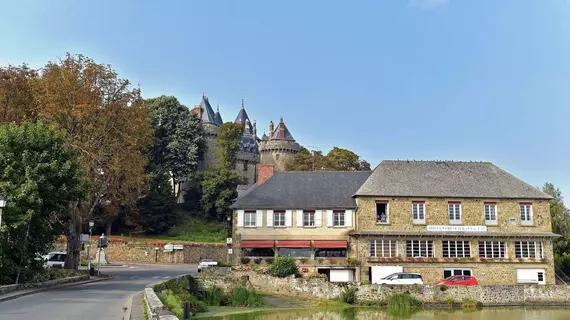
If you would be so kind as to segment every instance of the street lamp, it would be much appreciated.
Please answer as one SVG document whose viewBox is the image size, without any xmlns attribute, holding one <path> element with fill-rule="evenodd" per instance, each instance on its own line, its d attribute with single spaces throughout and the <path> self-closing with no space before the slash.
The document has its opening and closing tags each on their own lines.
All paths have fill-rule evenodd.
<svg viewBox="0 0 570 320">
<path fill-rule="evenodd" d="M 0 195 L 0 228 L 1 226 L 2 210 L 6 205 L 6 201 L 5 197 Z"/>
<path fill-rule="evenodd" d="M 88 252 L 88 271 L 90 275 L 91 273 L 91 258 L 90 253 L 91 245 L 92 229 L 94 225 L 94 221 L 90 220 L 89 223 L 89 235 Z"/>
</svg>

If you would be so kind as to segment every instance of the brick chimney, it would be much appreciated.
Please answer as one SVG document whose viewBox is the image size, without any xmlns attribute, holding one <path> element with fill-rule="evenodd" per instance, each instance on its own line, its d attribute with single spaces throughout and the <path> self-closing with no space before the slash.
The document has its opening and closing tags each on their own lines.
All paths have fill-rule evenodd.
<svg viewBox="0 0 570 320">
<path fill-rule="evenodd" d="M 267 181 L 268 179 L 272 177 L 275 171 L 275 169 L 274 165 L 268 164 L 260 164 L 259 166 L 257 182 L 260 185 Z"/>
</svg>

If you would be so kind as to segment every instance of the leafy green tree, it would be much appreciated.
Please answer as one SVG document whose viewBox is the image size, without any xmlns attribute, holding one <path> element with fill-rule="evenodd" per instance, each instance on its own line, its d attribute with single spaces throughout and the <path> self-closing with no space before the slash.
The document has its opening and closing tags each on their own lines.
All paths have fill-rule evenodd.
<svg viewBox="0 0 570 320">
<path fill-rule="evenodd" d="M 564 205 L 563 198 L 561 191 L 551 183 L 547 182 L 542 188 L 542 191 L 554 198 L 550 200 L 550 212 L 553 232 L 562 236 L 553 240 L 554 252 L 556 255 L 560 255 L 565 252 L 570 251 L 570 216 L 568 210 Z"/>
<path fill-rule="evenodd" d="M 234 168 L 236 163 L 236 155 L 239 149 L 244 128 L 240 125 L 235 123 L 230 122 L 226 122 L 221 126 L 219 135 L 216 139 L 216 145 L 219 150 L 219 157 L 217 160 L 219 163 L 229 168 Z"/>
<path fill-rule="evenodd" d="M 314 171 L 318 170 L 325 171 L 371 171 L 371 166 L 367 161 L 362 159 L 356 154 L 350 150 L 334 147 L 327 155 L 323 155 L 321 151 L 310 151 L 302 146 L 300 150 L 290 161 L 285 163 L 285 171 Z"/>
<path fill-rule="evenodd" d="M 0 283 L 19 283 L 29 278 L 34 271 L 41 267 L 41 263 L 35 262 L 36 255 L 47 252 L 50 246 L 62 231 L 61 221 L 65 222 L 69 206 L 83 197 L 86 191 L 79 160 L 75 152 L 68 148 L 66 139 L 62 133 L 54 126 L 40 122 L 36 124 L 26 123 L 20 125 L 12 124 L 0 126 L 0 194 L 6 196 L 8 205 L 3 211 L 0 239 L 2 249 L 0 259 Z"/>
<path fill-rule="evenodd" d="M 147 233 L 159 234 L 164 232 L 171 228 L 175 221 L 175 217 L 174 206 L 175 200 L 170 182 L 170 176 L 165 172 L 160 170 L 156 170 L 151 174 L 150 187 L 150 191 L 145 197 L 139 200 L 138 208 L 141 216 L 144 229 Z"/>
<path fill-rule="evenodd" d="M 197 116 L 185 107 L 173 96 L 161 96 L 147 101 L 149 109 L 151 124 L 154 129 L 154 139 L 151 151 L 151 155 L 153 167 L 159 167 L 168 171 L 171 175 L 172 183 L 177 191 L 176 197 L 179 196 L 180 189 L 181 184 L 190 181 L 194 178 L 197 168 L 199 158 L 203 152 L 205 147 L 203 136 L 203 129 Z"/>
</svg>

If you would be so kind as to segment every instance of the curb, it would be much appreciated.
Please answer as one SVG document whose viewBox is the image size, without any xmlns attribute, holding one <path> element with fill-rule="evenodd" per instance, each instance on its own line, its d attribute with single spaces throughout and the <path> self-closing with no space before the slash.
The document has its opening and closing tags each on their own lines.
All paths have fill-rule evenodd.
<svg viewBox="0 0 570 320">
<path fill-rule="evenodd" d="M 108 277 L 106 278 L 91 279 L 84 281 L 69 283 L 42 288 L 35 290 L 32 289 L 27 291 L 17 292 L 14 294 L 9 294 L 9 296 L 0 296 L 0 302 L 11 300 L 21 297 L 47 291 L 63 288 L 75 286 L 92 283 L 98 282 L 111 279 L 114 277 Z"/>
<path fill-rule="evenodd" d="M 123 319 L 126 320 L 130 320 L 131 316 L 131 314 L 133 299 L 134 295 L 133 295 L 128 298 L 125 308 L 126 307 L 127 307 L 127 311 L 126 309 Z M 138 291 L 135 295 L 139 293 Z"/>
</svg>

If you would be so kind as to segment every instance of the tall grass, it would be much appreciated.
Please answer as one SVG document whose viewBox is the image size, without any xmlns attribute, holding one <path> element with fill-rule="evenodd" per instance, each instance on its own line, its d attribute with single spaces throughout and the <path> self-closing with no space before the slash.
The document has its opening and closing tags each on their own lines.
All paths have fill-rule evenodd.
<svg viewBox="0 0 570 320">
<path fill-rule="evenodd" d="M 464 310 L 474 310 L 478 309 L 482 307 L 482 304 L 479 302 L 475 300 L 471 299 L 464 299 L 461 304 L 461 308 Z"/>
<path fill-rule="evenodd" d="M 179 318 L 183 318 L 183 313 L 184 307 L 183 305 L 184 301 L 190 302 L 190 311 L 193 315 L 198 312 L 207 312 L 207 307 L 205 303 L 199 300 L 194 296 L 188 293 L 176 294 L 171 289 L 167 289 L 158 294 L 160 299 L 167 308 L 174 314 Z"/>
<path fill-rule="evenodd" d="M 355 304 L 357 301 L 356 292 L 356 288 L 354 287 L 345 287 L 342 291 L 340 295 L 340 300 L 345 303 L 350 304 Z"/>
<path fill-rule="evenodd" d="M 414 312 L 418 311 L 422 305 L 420 301 L 414 297 L 408 294 L 395 294 L 390 296 L 388 300 L 388 312 L 395 316 L 403 317 L 407 317 L 411 316 Z"/>
<path fill-rule="evenodd" d="M 227 304 L 227 299 L 223 292 L 221 288 L 214 286 L 210 288 L 209 288 L 204 291 L 204 296 L 203 300 L 207 305 L 212 306 L 222 306 Z"/>
<path fill-rule="evenodd" d="M 244 287 L 235 287 L 230 293 L 228 299 L 231 306 L 238 307 L 256 307 L 263 306 L 264 304 L 263 298 L 253 290 L 249 290 Z"/>
</svg>

